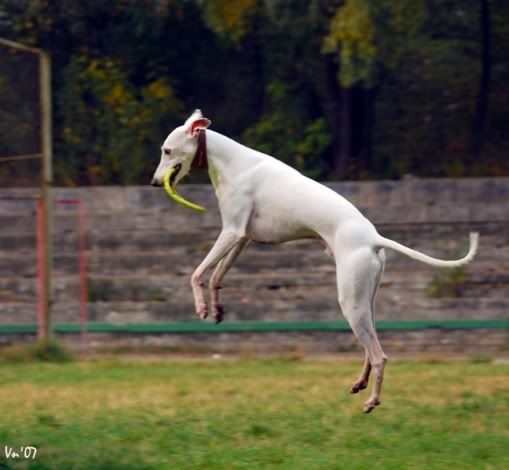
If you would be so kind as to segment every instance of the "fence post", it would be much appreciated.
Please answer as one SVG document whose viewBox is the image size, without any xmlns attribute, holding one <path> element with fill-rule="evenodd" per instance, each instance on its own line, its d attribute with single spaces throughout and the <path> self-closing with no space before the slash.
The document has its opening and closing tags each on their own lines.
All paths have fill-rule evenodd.
<svg viewBox="0 0 509 470">
<path fill-rule="evenodd" d="M 84 202 L 80 198 L 78 201 L 78 225 L 79 247 L 79 261 L 80 283 L 80 321 L 81 345 L 82 353 L 85 354 L 88 349 L 88 337 L 87 333 L 88 325 L 88 280 L 87 267 L 86 244 L 85 213 Z"/>
<path fill-rule="evenodd" d="M 45 320 L 46 320 L 45 309 L 46 309 L 45 302 L 46 297 L 45 292 L 46 284 L 45 279 L 46 275 L 45 271 L 44 252 L 45 247 L 44 216 L 44 210 L 42 201 L 39 197 L 36 202 L 36 228 L 37 260 L 38 297 L 38 305 L 37 328 L 38 338 L 43 340 L 46 329 Z"/>
<path fill-rule="evenodd" d="M 47 341 L 52 336 L 52 282 L 53 254 L 52 221 L 52 136 L 51 81 L 51 62 L 50 55 L 45 51 L 39 50 L 40 66 L 40 88 L 41 110 L 41 139 L 43 154 L 41 186 L 44 219 L 43 220 L 44 240 L 45 246 L 44 255 L 44 270 L 45 274 L 44 281 L 44 318 L 42 338 Z"/>
</svg>

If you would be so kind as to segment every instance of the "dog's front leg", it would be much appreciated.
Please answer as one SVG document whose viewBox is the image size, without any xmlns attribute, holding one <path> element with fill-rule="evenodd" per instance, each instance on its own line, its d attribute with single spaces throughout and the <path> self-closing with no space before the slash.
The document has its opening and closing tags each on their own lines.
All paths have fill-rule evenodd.
<svg viewBox="0 0 509 470">
<path fill-rule="evenodd" d="M 218 324 L 223 320 L 224 314 L 223 306 L 219 302 L 219 290 L 222 286 L 220 284 L 225 275 L 235 261 L 238 256 L 249 242 L 249 239 L 245 238 L 238 243 L 218 264 L 211 275 L 209 283 L 209 289 L 211 301 L 212 316 Z"/>
<path fill-rule="evenodd" d="M 191 279 L 191 283 L 197 315 L 203 320 L 207 317 L 207 306 L 205 302 L 202 288 L 203 284 L 203 276 L 207 269 L 215 265 L 236 246 L 239 242 L 243 241 L 245 234 L 233 229 L 224 229 L 224 227 L 214 245 L 208 254 L 192 275 Z"/>
</svg>

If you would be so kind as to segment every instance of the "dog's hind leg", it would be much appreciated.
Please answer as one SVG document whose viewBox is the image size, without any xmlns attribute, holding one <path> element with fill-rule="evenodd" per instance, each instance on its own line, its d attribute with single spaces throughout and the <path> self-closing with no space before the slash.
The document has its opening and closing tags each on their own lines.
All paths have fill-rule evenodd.
<svg viewBox="0 0 509 470">
<path fill-rule="evenodd" d="M 362 390 L 366 389 L 368 385 L 371 369 L 371 365 L 368 353 L 366 349 L 365 354 L 365 359 L 364 363 L 363 368 L 359 377 L 354 383 L 351 388 L 350 393 L 355 394 Z"/>
<path fill-rule="evenodd" d="M 221 282 L 227 272 L 233 264 L 238 256 L 247 245 L 249 243 L 249 239 L 243 239 L 221 260 L 214 270 L 210 278 L 209 285 L 209 289 L 211 298 L 212 318 L 215 318 L 216 323 L 220 323 L 223 320 L 224 312 L 223 306 L 219 302 L 219 291 L 221 288 Z"/>
<path fill-rule="evenodd" d="M 365 352 L 365 359 L 362 371 L 359 377 L 356 382 L 352 385 L 350 392 L 353 394 L 357 393 L 362 390 L 366 389 L 368 385 L 371 369 L 371 364 L 369 360 L 369 356 L 367 350 Z M 372 321 L 373 327 L 376 331 L 374 315 L 375 309 L 375 302 L 376 294 L 378 290 L 383 272 L 384 267 L 385 263 L 385 255 L 384 250 L 379 250 L 378 257 L 383 267 L 379 270 L 375 280 L 375 288 L 372 295 L 371 304 Z"/>
<path fill-rule="evenodd" d="M 374 297 L 383 269 L 383 260 L 369 248 L 362 247 L 347 254 L 342 253 L 337 262 L 338 293 L 339 301 L 343 314 L 348 321 L 354 333 L 365 348 L 367 358 L 360 380 L 362 386 L 367 386 L 368 373 L 373 371 L 375 378 L 370 398 L 365 402 L 364 411 L 368 413 L 373 410 L 375 406 L 379 405 L 385 365 L 387 359 L 378 340 L 374 326 L 372 306 Z"/>
</svg>

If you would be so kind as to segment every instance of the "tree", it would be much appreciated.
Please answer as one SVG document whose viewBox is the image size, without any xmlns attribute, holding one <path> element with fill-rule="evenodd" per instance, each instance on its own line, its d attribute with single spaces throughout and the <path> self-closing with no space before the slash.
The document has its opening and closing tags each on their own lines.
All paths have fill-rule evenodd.
<svg viewBox="0 0 509 470">
<path fill-rule="evenodd" d="M 153 138 L 154 134 L 165 135 L 167 121 L 178 122 L 183 114 L 182 104 L 176 96 L 170 84 L 164 78 L 157 79 L 140 88 L 133 87 L 129 82 L 119 62 L 109 58 L 95 59 L 80 55 L 72 61 L 66 69 L 64 79 L 65 85 L 61 91 L 60 98 L 65 105 L 62 109 L 62 143 L 67 147 L 66 158 L 59 167 L 61 178 L 70 184 L 74 181 L 96 184 L 107 182 L 111 184 L 134 184 L 142 179 L 148 182 L 153 169 L 151 165 L 147 165 L 147 155 L 158 155 Z"/>
<path fill-rule="evenodd" d="M 423 176 L 500 175 L 509 172 L 509 132 L 507 83 L 509 79 L 509 8 L 506 0 L 228 0 L 111 0 L 2 0 L 0 7 L 0 35 L 50 50 L 53 61 L 55 167 L 57 184 L 118 184 L 145 183 L 156 162 L 162 138 L 191 110 L 199 107 L 212 119 L 214 128 L 277 157 L 315 177 L 351 179 L 366 178 L 397 178 L 407 173 Z M 7 60 L 0 62 L 0 90 L 3 94 L 0 127 L 0 148 L 22 151 L 20 143 L 30 141 L 23 123 L 32 122 L 30 100 L 15 91 L 14 85 L 27 85 L 31 74 L 16 77 Z"/>
<path fill-rule="evenodd" d="M 374 121 L 373 108 L 374 95 L 372 91 L 375 83 L 377 50 L 375 42 L 375 29 L 374 18 L 369 6 L 368 0 L 346 0 L 344 4 L 338 8 L 330 22 L 329 31 L 323 42 L 323 52 L 336 53 L 339 66 L 337 74 L 341 92 L 339 125 L 340 129 L 340 143 L 334 168 L 334 175 L 340 177 L 344 175 L 348 161 L 363 154 L 365 166 L 368 166 L 371 152 L 371 134 Z M 360 128 L 367 131 L 354 132 L 354 109 L 358 104 L 364 111 Z M 354 151 L 354 144 L 355 134 L 366 144 L 356 145 L 358 151 Z M 354 89 L 357 85 L 356 94 Z"/>
<path fill-rule="evenodd" d="M 489 0 L 480 0 L 480 6 L 479 13 L 481 38 L 480 71 L 479 89 L 477 95 L 474 114 L 472 122 L 471 147 L 472 160 L 477 160 L 481 155 L 485 137 L 486 124 L 489 106 L 489 98 L 491 77 L 492 61 L 491 43 L 492 27 L 490 5 Z"/>
</svg>

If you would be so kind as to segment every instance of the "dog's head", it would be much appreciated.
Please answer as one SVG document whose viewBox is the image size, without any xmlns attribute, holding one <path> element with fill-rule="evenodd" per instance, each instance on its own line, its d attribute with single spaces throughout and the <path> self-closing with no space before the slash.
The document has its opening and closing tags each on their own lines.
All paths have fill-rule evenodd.
<svg viewBox="0 0 509 470">
<path fill-rule="evenodd" d="M 198 143 L 198 132 L 207 128 L 211 123 L 210 119 L 205 118 L 200 110 L 196 109 L 183 125 L 176 128 L 168 135 L 161 148 L 161 159 L 152 179 L 152 186 L 162 186 L 164 177 L 170 168 L 176 167 L 176 170 L 171 177 L 171 184 L 174 188 L 182 178 L 189 173 L 196 151 Z"/>
</svg>

